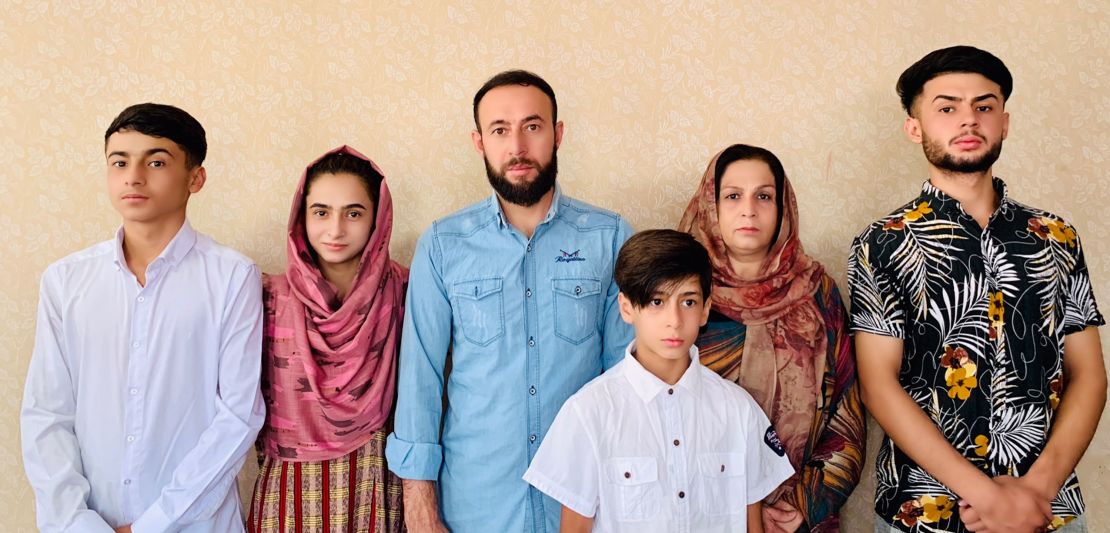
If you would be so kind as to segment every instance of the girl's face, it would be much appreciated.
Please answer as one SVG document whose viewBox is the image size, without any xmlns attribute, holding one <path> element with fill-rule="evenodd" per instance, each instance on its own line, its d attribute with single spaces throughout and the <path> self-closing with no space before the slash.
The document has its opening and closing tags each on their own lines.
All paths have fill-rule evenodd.
<svg viewBox="0 0 1110 533">
<path fill-rule="evenodd" d="M 375 206 L 368 193 L 362 179 L 350 173 L 325 173 L 317 176 L 310 184 L 305 204 L 305 227 L 309 243 L 318 256 L 319 268 L 356 266 L 373 231 Z"/>
<path fill-rule="evenodd" d="M 770 168 L 765 162 L 758 160 L 738 160 L 728 165 L 721 177 L 718 205 L 718 215 L 721 234 L 731 259 L 749 262 L 761 261 L 767 254 L 778 223 L 776 200 L 775 180 Z"/>
</svg>

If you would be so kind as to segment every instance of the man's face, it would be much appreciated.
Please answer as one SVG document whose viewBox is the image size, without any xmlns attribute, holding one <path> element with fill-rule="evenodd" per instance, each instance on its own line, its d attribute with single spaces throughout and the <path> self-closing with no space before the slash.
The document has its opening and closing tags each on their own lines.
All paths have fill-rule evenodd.
<svg viewBox="0 0 1110 533">
<path fill-rule="evenodd" d="M 516 205 L 531 206 L 538 202 L 554 187 L 557 171 L 556 151 L 561 141 L 563 126 L 561 122 L 553 123 L 551 101 L 542 91 L 532 86 L 510 85 L 492 89 L 484 95 L 478 106 L 478 120 L 482 130 L 471 133 L 475 147 L 483 156 L 490 184 L 502 199 Z"/>
<path fill-rule="evenodd" d="M 981 75 L 972 73 L 950 73 L 938 76 L 927 82 L 914 104 L 914 116 L 907 118 L 904 127 L 907 136 L 914 142 L 921 144 L 929 164 L 945 173 L 962 174 L 987 172 L 999 156 L 1003 141 L 1007 136 L 1009 115 L 1004 110 L 1000 86 Z"/>
<path fill-rule="evenodd" d="M 202 166 L 190 168 L 186 163 L 186 154 L 175 142 L 167 138 L 155 137 L 132 131 L 122 130 L 111 135 L 106 144 L 108 194 L 112 205 L 121 215 L 125 222 L 145 224 L 179 223 L 184 220 L 187 202 L 190 195 L 199 191 L 205 182 L 206 174 Z"/>
</svg>

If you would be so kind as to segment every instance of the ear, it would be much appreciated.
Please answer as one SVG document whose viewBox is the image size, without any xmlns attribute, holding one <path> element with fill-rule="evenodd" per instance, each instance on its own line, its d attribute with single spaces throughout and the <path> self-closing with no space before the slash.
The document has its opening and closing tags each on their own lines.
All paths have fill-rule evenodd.
<svg viewBox="0 0 1110 533">
<path fill-rule="evenodd" d="M 916 144 L 920 144 L 923 142 L 922 137 L 920 121 L 912 116 L 907 116 L 903 126 L 904 132 L 907 138 Z"/>
<path fill-rule="evenodd" d="M 188 189 L 191 194 L 195 194 L 201 190 L 206 181 L 206 171 L 203 166 L 199 166 L 192 170 L 190 179 Z"/>
<path fill-rule="evenodd" d="M 635 307 L 629 299 L 622 292 L 618 294 L 618 300 L 621 317 L 628 324 L 633 324 Z"/>
<path fill-rule="evenodd" d="M 564 125 L 562 121 L 558 121 L 555 125 L 555 136 L 554 145 L 556 149 L 560 146 L 562 139 L 564 131 Z"/>
<path fill-rule="evenodd" d="M 471 133 L 471 139 L 473 144 L 476 151 L 484 156 L 484 145 L 481 132 L 477 130 L 473 130 Z"/>
<path fill-rule="evenodd" d="M 702 315 L 700 318 L 700 326 L 703 327 L 707 324 L 709 314 L 711 310 L 712 296 L 711 294 L 709 297 L 707 297 L 704 303 Z"/>
<path fill-rule="evenodd" d="M 1002 140 L 1006 139 L 1008 135 L 1009 121 L 1010 116 L 1008 112 L 1004 112 L 1003 115 L 1002 133 L 1001 136 Z"/>
</svg>

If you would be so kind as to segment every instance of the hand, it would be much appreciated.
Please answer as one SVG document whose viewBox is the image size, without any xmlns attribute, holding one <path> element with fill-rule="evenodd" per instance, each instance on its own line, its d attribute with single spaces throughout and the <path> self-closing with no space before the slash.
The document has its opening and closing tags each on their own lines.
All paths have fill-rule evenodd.
<svg viewBox="0 0 1110 533">
<path fill-rule="evenodd" d="M 781 499 L 772 504 L 764 504 L 762 508 L 762 516 L 765 533 L 795 533 L 798 529 L 803 521 L 801 513 L 789 503 Z"/>
<path fill-rule="evenodd" d="M 121 526 L 114 528 L 114 532 L 117 533 L 132 533 L 131 526 L 130 524 L 128 525 Z"/>
<path fill-rule="evenodd" d="M 977 533 L 986 532 L 1033 532 L 1042 531 L 1052 518 L 1050 503 L 1034 491 L 1018 481 L 1018 478 L 1003 475 L 992 479 L 992 492 L 973 501 L 969 499 L 961 503 L 960 517 L 968 529 Z"/>
</svg>

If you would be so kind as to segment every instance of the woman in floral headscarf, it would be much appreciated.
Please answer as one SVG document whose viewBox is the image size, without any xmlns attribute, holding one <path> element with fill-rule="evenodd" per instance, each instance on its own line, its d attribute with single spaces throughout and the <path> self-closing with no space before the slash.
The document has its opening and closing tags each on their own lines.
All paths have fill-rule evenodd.
<svg viewBox="0 0 1110 533">
<path fill-rule="evenodd" d="M 677 229 L 691 233 L 709 250 L 714 267 L 711 316 L 697 343 L 703 364 L 748 390 L 768 415 L 797 473 L 764 500 L 763 521 L 766 532 L 839 531 L 839 510 L 860 479 L 865 442 L 865 423 L 856 380 L 853 347 L 846 328 L 846 314 L 838 288 L 821 265 L 806 255 L 798 238 L 799 220 L 794 192 L 777 157 L 763 148 L 734 144 L 712 158 Z"/>
<path fill-rule="evenodd" d="M 287 272 L 264 277 L 263 393 L 267 404 L 267 421 L 259 437 L 262 460 L 250 507 L 248 530 L 254 533 L 296 531 L 394 532 L 402 530 L 401 481 L 388 471 L 384 458 L 385 438 L 391 417 L 407 270 L 389 259 L 393 212 L 391 196 L 381 171 L 366 157 L 345 145 L 322 156 L 305 170 L 294 197 L 288 223 Z"/>
</svg>

